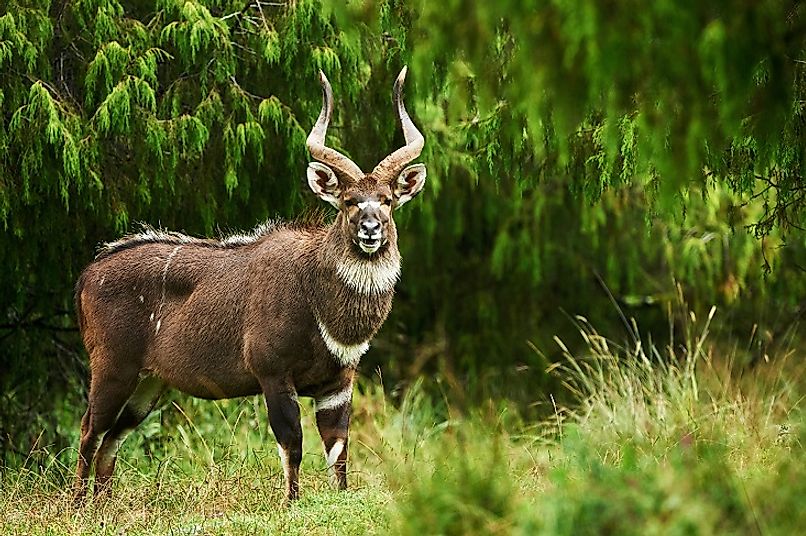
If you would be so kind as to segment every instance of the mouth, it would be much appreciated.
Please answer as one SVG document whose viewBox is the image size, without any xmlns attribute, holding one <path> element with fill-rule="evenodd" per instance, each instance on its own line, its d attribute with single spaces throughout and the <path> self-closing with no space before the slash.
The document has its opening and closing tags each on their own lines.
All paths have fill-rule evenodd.
<svg viewBox="0 0 806 536">
<path fill-rule="evenodd" d="M 383 244 L 382 238 L 380 234 L 373 235 L 371 237 L 363 233 L 358 233 L 358 241 L 355 242 L 364 253 L 371 254 L 377 252 Z"/>
</svg>

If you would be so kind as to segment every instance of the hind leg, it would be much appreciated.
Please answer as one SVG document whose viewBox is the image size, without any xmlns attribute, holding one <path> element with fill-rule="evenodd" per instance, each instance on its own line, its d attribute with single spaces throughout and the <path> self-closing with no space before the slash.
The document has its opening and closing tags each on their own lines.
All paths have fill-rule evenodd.
<svg viewBox="0 0 806 536">
<path fill-rule="evenodd" d="M 113 427 L 126 403 L 137 386 L 137 371 L 132 374 L 117 374 L 113 376 L 98 370 L 97 374 L 93 371 L 89 396 L 88 408 L 82 419 L 81 428 L 81 434 L 74 490 L 74 502 L 77 506 L 82 503 L 85 496 L 91 467 L 91 463 L 97 452 L 103 434 Z"/>
<path fill-rule="evenodd" d="M 83 502 L 86 491 L 87 483 L 90 471 L 90 463 L 93 458 L 98 447 L 100 437 L 96 434 L 90 434 L 91 407 L 89 405 L 82 418 L 81 425 L 80 442 L 76 473 L 76 477 L 74 487 L 74 503 L 78 505 Z"/>
<path fill-rule="evenodd" d="M 118 449 L 130 432 L 134 429 L 150 414 L 164 390 L 164 383 L 158 379 L 151 376 L 147 376 L 140 379 L 134 392 L 129 398 L 113 426 L 105 435 L 100 447 L 95 455 L 95 475 L 94 490 L 95 496 L 111 494 L 111 485 L 110 480 L 113 474 L 117 458 Z"/>
</svg>

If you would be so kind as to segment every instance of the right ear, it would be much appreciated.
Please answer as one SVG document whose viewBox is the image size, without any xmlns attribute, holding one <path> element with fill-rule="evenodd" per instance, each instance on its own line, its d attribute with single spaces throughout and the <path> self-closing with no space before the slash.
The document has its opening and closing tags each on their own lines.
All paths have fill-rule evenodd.
<svg viewBox="0 0 806 536">
<path fill-rule="evenodd" d="M 316 162 L 312 162 L 308 164 L 307 173 L 307 178 L 309 186 L 318 197 L 334 206 L 335 208 L 340 209 L 340 204 L 339 198 L 341 193 L 341 189 L 337 178 L 332 169 L 326 165 Z"/>
</svg>

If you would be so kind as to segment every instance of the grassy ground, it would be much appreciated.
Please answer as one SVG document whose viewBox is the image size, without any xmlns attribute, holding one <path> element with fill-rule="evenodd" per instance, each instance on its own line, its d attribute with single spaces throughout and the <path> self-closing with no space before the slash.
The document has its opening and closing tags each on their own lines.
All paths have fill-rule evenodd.
<svg viewBox="0 0 806 536">
<path fill-rule="evenodd" d="M 0 534 L 417 534 L 795 534 L 806 525 L 806 469 L 804 421 L 801 405 L 804 366 L 799 355 L 783 356 L 740 371 L 726 358 L 715 358 L 707 342 L 707 319 L 672 351 L 635 342 L 628 348 L 615 347 L 580 321 L 580 329 L 590 348 L 584 356 L 567 358 L 553 368 L 574 395 L 574 403 L 557 407 L 546 422 L 525 422 L 507 401 L 493 401 L 469 414 L 460 414 L 443 399 L 428 398 L 422 386 L 413 388 L 399 408 L 388 403 L 381 387 L 367 385 L 356 395 L 351 447 L 351 490 L 344 492 L 331 491 L 309 404 L 303 404 L 306 437 L 301 500 L 288 509 L 281 508 L 282 476 L 273 439 L 266 429 L 265 411 L 259 398 L 215 403 L 181 398 L 170 401 L 123 445 L 113 500 L 72 510 L 68 491 L 75 453 L 34 452 L 23 468 L 4 468 L 0 482 Z"/>
</svg>

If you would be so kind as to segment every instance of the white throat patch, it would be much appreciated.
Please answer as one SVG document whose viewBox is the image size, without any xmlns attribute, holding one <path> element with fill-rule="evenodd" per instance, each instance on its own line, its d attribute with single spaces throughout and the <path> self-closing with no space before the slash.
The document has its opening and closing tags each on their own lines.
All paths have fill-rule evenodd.
<svg viewBox="0 0 806 536">
<path fill-rule="evenodd" d="M 353 290 L 370 295 L 383 293 L 393 289 L 400 276 L 400 256 L 396 252 L 394 255 L 377 259 L 366 259 L 344 258 L 337 263 L 336 269 L 337 273 L 344 283 Z"/>
<path fill-rule="evenodd" d="M 356 367 L 362 355 L 368 351 L 370 342 L 366 341 L 355 345 L 347 345 L 336 341 L 328 331 L 326 327 L 321 321 L 317 321 L 320 333 L 328 349 L 334 357 L 342 366 L 349 367 Z"/>
</svg>

